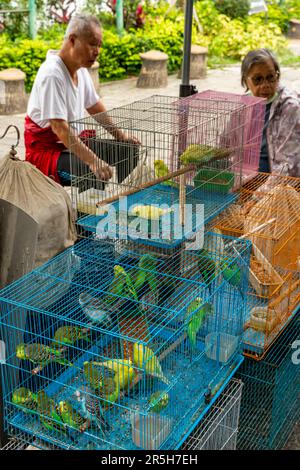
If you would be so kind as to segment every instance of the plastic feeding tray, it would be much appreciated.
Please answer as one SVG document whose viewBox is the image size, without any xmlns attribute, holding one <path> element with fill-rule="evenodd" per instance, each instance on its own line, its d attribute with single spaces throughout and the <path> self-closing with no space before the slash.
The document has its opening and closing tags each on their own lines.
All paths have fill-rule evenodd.
<svg viewBox="0 0 300 470">
<path fill-rule="evenodd" d="M 239 339 L 235 336 L 225 333 L 214 332 L 207 335 L 205 341 L 205 348 L 207 357 L 213 360 L 222 362 L 223 363 L 227 363 L 235 352 L 237 348 Z"/>
<path fill-rule="evenodd" d="M 159 448 L 168 437 L 172 429 L 171 425 L 172 421 L 168 417 L 150 414 L 146 416 L 144 415 L 133 415 L 131 419 L 132 423 L 132 439 L 134 443 L 137 447 L 142 448 L 146 450 L 154 450 Z"/>
<path fill-rule="evenodd" d="M 195 187 L 200 188 L 204 190 L 213 192 L 217 192 L 225 194 L 229 192 L 232 187 L 234 183 L 234 173 L 230 172 L 220 172 L 220 170 L 206 169 L 201 169 L 196 175 L 194 179 L 194 183 Z"/>
</svg>

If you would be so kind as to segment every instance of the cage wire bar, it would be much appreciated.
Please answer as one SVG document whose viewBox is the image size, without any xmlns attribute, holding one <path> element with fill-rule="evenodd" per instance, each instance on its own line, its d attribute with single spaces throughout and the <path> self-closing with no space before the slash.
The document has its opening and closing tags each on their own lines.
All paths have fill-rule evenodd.
<svg viewBox="0 0 300 470">
<path fill-rule="evenodd" d="M 3 367 L 3 382 L 6 426 L 15 428 L 65 449 L 70 448 L 85 449 L 92 441 L 97 449 L 173 449 L 189 431 L 195 410 L 210 408 L 205 402 L 205 396 L 212 400 L 242 362 L 241 343 L 245 311 L 243 299 L 247 288 L 247 261 L 250 255 L 250 242 L 242 240 L 236 243 L 224 253 L 218 240 L 232 241 L 231 237 L 222 237 L 216 234 L 206 234 L 210 251 L 194 265 L 194 253 L 184 252 L 186 269 L 184 273 L 178 272 L 177 262 L 167 271 L 154 256 L 129 253 L 111 258 L 103 254 L 103 244 L 91 239 L 85 239 L 1 291 L 1 330 L 6 346 L 6 362 Z M 202 279 L 203 268 L 209 259 L 215 267 L 209 278 Z M 197 325 L 192 324 L 197 317 Z"/>
<path fill-rule="evenodd" d="M 241 398 L 243 383 L 237 379 L 232 379 L 217 399 L 209 411 L 204 417 L 196 428 L 181 447 L 180 450 L 235 450 L 237 437 Z M 1 450 L 5 451 L 14 450 L 61 450 L 60 448 L 43 440 L 12 428 L 8 443 Z M 90 451 L 95 449 L 95 445 L 92 441 L 88 447 Z M 195 415 L 199 414 L 197 409 Z"/>
<path fill-rule="evenodd" d="M 295 350 L 291 345 L 300 338 L 300 318 L 298 314 L 287 327 L 268 352 L 263 360 L 259 362 L 247 357 L 235 375 L 235 377 L 243 381 L 244 385 L 242 397 L 237 449 L 257 450 L 280 449 L 284 447 L 295 424 L 299 420 L 300 388 L 300 371 L 299 366 L 293 358 Z"/>
<path fill-rule="evenodd" d="M 248 312 L 244 336 L 244 354 L 261 361 L 267 351 L 295 314 L 300 304 L 300 272 L 299 268 L 300 250 L 300 179 L 276 175 L 257 173 L 254 178 L 241 188 L 237 202 L 217 217 L 211 224 L 221 233 L 237 237 L 244 237 L 252 241 L 252 250 L 250 260 L 249 283 L 249 289 L 247 297 Z"/>
<path fill-rule="evenodd" d="M 155 96 L 142 100 L 87 118 L 71 123 L 73 129 L 96 154 L 101 156 L 116 168 L 114 179 L 108 183 L 98 181 L 91 171 L 79 159 L 73 164 L 71 181 L 73 203 L 79 214 L 78 225 L 85 229 L 84 234 L 89 236 L 93 233 L 103 232 L 105 218 L 111 230 L 110 237 L 116 235 L 120 238 L 130 238 L 128 224 L 139 225 L 139 234 L 134 230 L 134 242 L 140 237 L 143 243 L 169 249 L 173 249 L 235 200 L 233 189 L 239 188 L 242 182 L 243 162 L 249 149 L 256 148 L 260 142 L 258 137 L 254 143 L 247 138 L 247 150 L 243 139 L 250 133 L 249 118 L 250 109 L 258 117 L 258 107 L 263 117 L 264 100 L 245 105 L 245 99 L 221 99 L 221 92 L 220 99 L 215 101 L 200 97 L 177 100 L 173 97 Z M 194 211 L 182 220 L 192 222 L 188 230 L 179 236 L 172 231 L 177 213 L 172 208 L 180 206 L 183 200 Z M 178 176 L 143 189 L 141 185 L 180 169 L 189 169 L 188 163 L 193 165 L 182 178 Z M 117 135 L 120 131 L 133 136 L 141 142 L 140 146 L 112 140 L 111 135 Z M 195 207 L 204 204 L 204 217 L 200 223 L 195 214 Z M 138 192 L 127 194 L 126 207 L 117 199 L 129 190 Z M 113 218 L 107 218 L 107 209 L 113 205 Z M 261 138 L 263 120 L 259 134 L 259 125 L 254 126 Z M 162 236 L 162 226 L 168 232 L 168 236 Z M 154 223 L 154 237 L 151 231 Z M 109 201 L 109 206 L 105 205 L 105 201 Z M 72 153 L 72 141 L 70 147 Z"/>
<path fill-rule="evenodd" d="M 201 420 L 199 424 L 180 449 L 184 450 L 236 450 L 236 447 L 241 400 L 242 394 L 243 384 L 240 380 L 232 379 L 205 417 Z"/>
</svg>

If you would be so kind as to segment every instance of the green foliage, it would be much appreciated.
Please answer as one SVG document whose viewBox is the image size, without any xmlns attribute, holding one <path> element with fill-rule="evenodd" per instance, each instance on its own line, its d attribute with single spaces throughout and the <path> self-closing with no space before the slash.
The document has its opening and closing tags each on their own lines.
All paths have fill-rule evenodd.
<svg viewBox="0 0 300 470">
<path fill-rule="evenodd" d="M 48 49 L 59 49 L 61 44 L 62 43 L 54 41 L 46 43 L 46 42 L 40 39 L 33 40 L 27 39 L 22 39 L 13 43 L 9 40 L 7 35 L 1 35 L 0 40 L 0 70 L 12 67 L 15 67 L 22 70 L 26 75 L 26 80 L 25 85 L 28 92 L 32 89 L 33 82 L 39 67 L 45 59 Z"/>
<path fill-rule="evenodd" d="M 253 49 L 264 47 L 272 49 L 275 53 L 279 53 L 287 46 L 287 42 L 282 35 L 279 27 L 275 24 L 271 22 L 265 23 L 265 18 L 261 15 L 248 16 L 242 19 L 238 18 L 232 20 L 227 16 L 219 13 L 213 0 L 200 0 L 196 2 L 196 8 L 200 21 L 203 26 L 205 36 L 210 39 L 207 43 L 209 50 L 209 56 L 213 57 L 223 58 L 227 60 L 240 60 L 249 51 Z"/>
<path fill-rule="evenodd" d="M 141 66 L 141 61 L 139 53 L 154 49 L 163 51 L 169 55 L 168 67 L 170 72 L 177 70 L 180 66 L 182 56 L 183 38 L 183 27 L 182 23 L 176 23 L 158 18 L 148 25 L 146 30 L 131 30 L 120 37 L 110 31 L 104 31 L 103 45 L 100 52 L 100 78 L 106 80 L 122 78 L 128 75 L 138 74 Z"/>
<path fill-rule="evenodd" d="M 286 54 L 286 42 L 281 31 L 290 16 L 295 16 L 298 7 L 296 2 L 286 0 L 286 9 L 279 9 L 276 0 L 269 4 L 269 20 L 266 25 L 264 15 L 256 15 L 232 19 L 218 11 L 214 0 L 196 0 L 195 5 L 199 19 L 203 28 L 203 34 L 199 33 L 194 24 L 191 38 L 193 43 L 208 47 L 209 53 L 208 61 L 209 65 L 217 65 L 240 60 L 249 50 L 264 47 L 270 48 L 288 63 L 293 63 L 293 58 Z M 104 26 L 104 36 L 99 58 L 100 66 L 99 74 L 102 81 L 119 79 L 139 73 L 141 65 L 139 53 L 154 49 L 162 51 L 168 54 L 168 72 L 174 72 L 180 67 L 182 59 L 184 23 L 184 16 L 183 11 L 163 1 L 156 2 L 156 7 L 150 0 L 145 2 L 144 8 L 147 20 L 143 29 L 131 29 L 120 37 L 116 33 L 115 25 Z M 66 25 L 56 25 L 40 30 L 37 39 L 33 41 L 22 37 L 14 40 L 6 33 L 0 33 L 0 70 L 11 67 L 18 67 L 26 73 L 26 88 L 29 92 L 38 69 L 45 58 L 48 49 L 60 49 Z M 103 11 L 99 18 L 103 20 Z"/>
<path fill-rule="evenodd" d="M 216 6 L 219 11 L 227 16 L 232 19 L 239 18 L 243 18 L 247 17 L 249 11 L 250 5 L 250 1 L 248 0 L 215 0 Z"/>
</svg>

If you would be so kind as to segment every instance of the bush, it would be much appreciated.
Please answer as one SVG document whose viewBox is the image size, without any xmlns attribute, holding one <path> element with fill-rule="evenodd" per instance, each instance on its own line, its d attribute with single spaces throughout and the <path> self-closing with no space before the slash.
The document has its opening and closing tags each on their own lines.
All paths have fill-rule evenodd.
<svg viewBox="0 0 300 470">
<path fill-rule="evenodd" d="M 104 28 L 103 45 L 100 52 L 100 77 L 102 81 L 120 79 L 130 75 L 137 75 L 141 67 L 141 60 L 138 54 L 154 48 L 168 54 L 168 72 L 175 72 L 180 66 L 182 61 L 184 22 L 183 12 L 174 8 L 168 13 L 170 6 L 163 2 L 158 2 L 160 15 L 155 15 L 155 9 L 151 9 L 144 28 L 138 30 L 132 29 L 120 37 L 112 30 Z M 195 4 L 200 21 L 203 27 L 203 35 L 199 33 L 194 25 L 191 39 L 193 43 L 208 47 L 209 51 L 209 64 L 239 60 L 250 50 L 261 47 L 268 47 L 276 53 L 283 53 L 286 43 L 278 24 L 270 23 L 266 24 L 264 16 L 258 15 L 231 20 L 228 16 L 219 13 L 213 0 L 198 0 Z M 39 66 L 45 60 L 47 49 L 59 49 L 63 40 L 64 27 L 57 24 L 41 32 L 36 40 L 22 39 L 12 41 L 6 33 L 0 34 L 0 70 L 11 67 L 16 67 L 26 72 L 26 90 L 30 91 Z"/>
<path fill-rule="evenodd" d="M 243 18 L 247 17 L 250 7 L 250 1 L 248 0 L 216 0 L 216 6 L 219 11 L 227 16 L 232 19 L 239 18 Z"/>
</svg>

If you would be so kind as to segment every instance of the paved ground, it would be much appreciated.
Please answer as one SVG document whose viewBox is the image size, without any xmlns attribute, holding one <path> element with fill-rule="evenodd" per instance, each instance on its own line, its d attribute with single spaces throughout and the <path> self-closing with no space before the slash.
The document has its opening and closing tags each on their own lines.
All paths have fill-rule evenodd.
<svg viewBox="0 0 300 470">
<path fill-rule="evenodd" d="M 122 105 L 156 94 L 171 96 L 179 96 L 179 88 L 181 81 L 175 74 L 168 77 L 168 87 L 157 89 L 140 89 L 136 88 L 136 77 L 120 81 L 106 83 L 101 86 L 101 95 L 105 104 L 108 109 Z M 198 91 L 202 91 L 207 89 L 240 93 L 244 92 L 240 84 L 240 70 L 239 66 L 231 66 L 220 69 L 214 69 L 208 70 L 207 78 L 199 80 L 192 80 L 191 83 L 197 86 Z M 5 131 L 7 124 L 14 124 L 20 129 L 21 135 L 21 140 L 18 149 L 19 158 L 24 158 L 24 143 L 23 139 L 24 123 L 24 118 L 25 114 L 18 115 L 0 116 L 0 135 Z M 300 68 L 287 67 L 282 69 L 282 83 L 300 92 Z M 6 138 L 0 141 L 0 158 L 9 150 L 11 145 L 15 142 L 15 130 L 10 130 Z M 300 42 L 295 44 L 299 49 L 300 55 Z"/>
<path fill-rule="evenodd" d="M 176 75 L 171 75 L 168 80 L 168 87 L 159 89 L 149 89 L 145 90 L 136 88 L 136 78 L 129 79 L 103 84 L 101 87 L 101 94 L 105 104 L 108 109 L 122 105 L 156 94 L 171 96 L 175 97 L 179 95 L 179 86 L 181 82 Z M 198 91 L 202 91 L 207 89 L 239 93 L 243 92 L 240 82 L 240 68 L 237 66 L 232 66 L 221 69 L 208 70 L 207 78 L 199 80 L 193 80 L 192 83 L 197 86 Z M 25 114 L 20 115 L 0 116 L 0 135 L 3 133 L 7 125 L 12 124 L 16 125 L 20 129 L 21 135 L 21 140 L 18 149 L 19 158 L 24 159 L 24 142 L 23 138 L 24 124 L 24 118 Z M 282 68 L 282 83 L 300 92 L 300 65 L 298 69 L 290 67 Z M 15 132 L 11 130 L 5 139 L 0 140 L 0 158 L 9 151 L 10 147 L 15 141 Z M 299 422 L 286 447 L 288 449 L 295 449 L 300 450 L 300 424 Z M 300 41 L 291 41 L 291 48 L 295 54 L 300 55 Z"/>
</svg>

